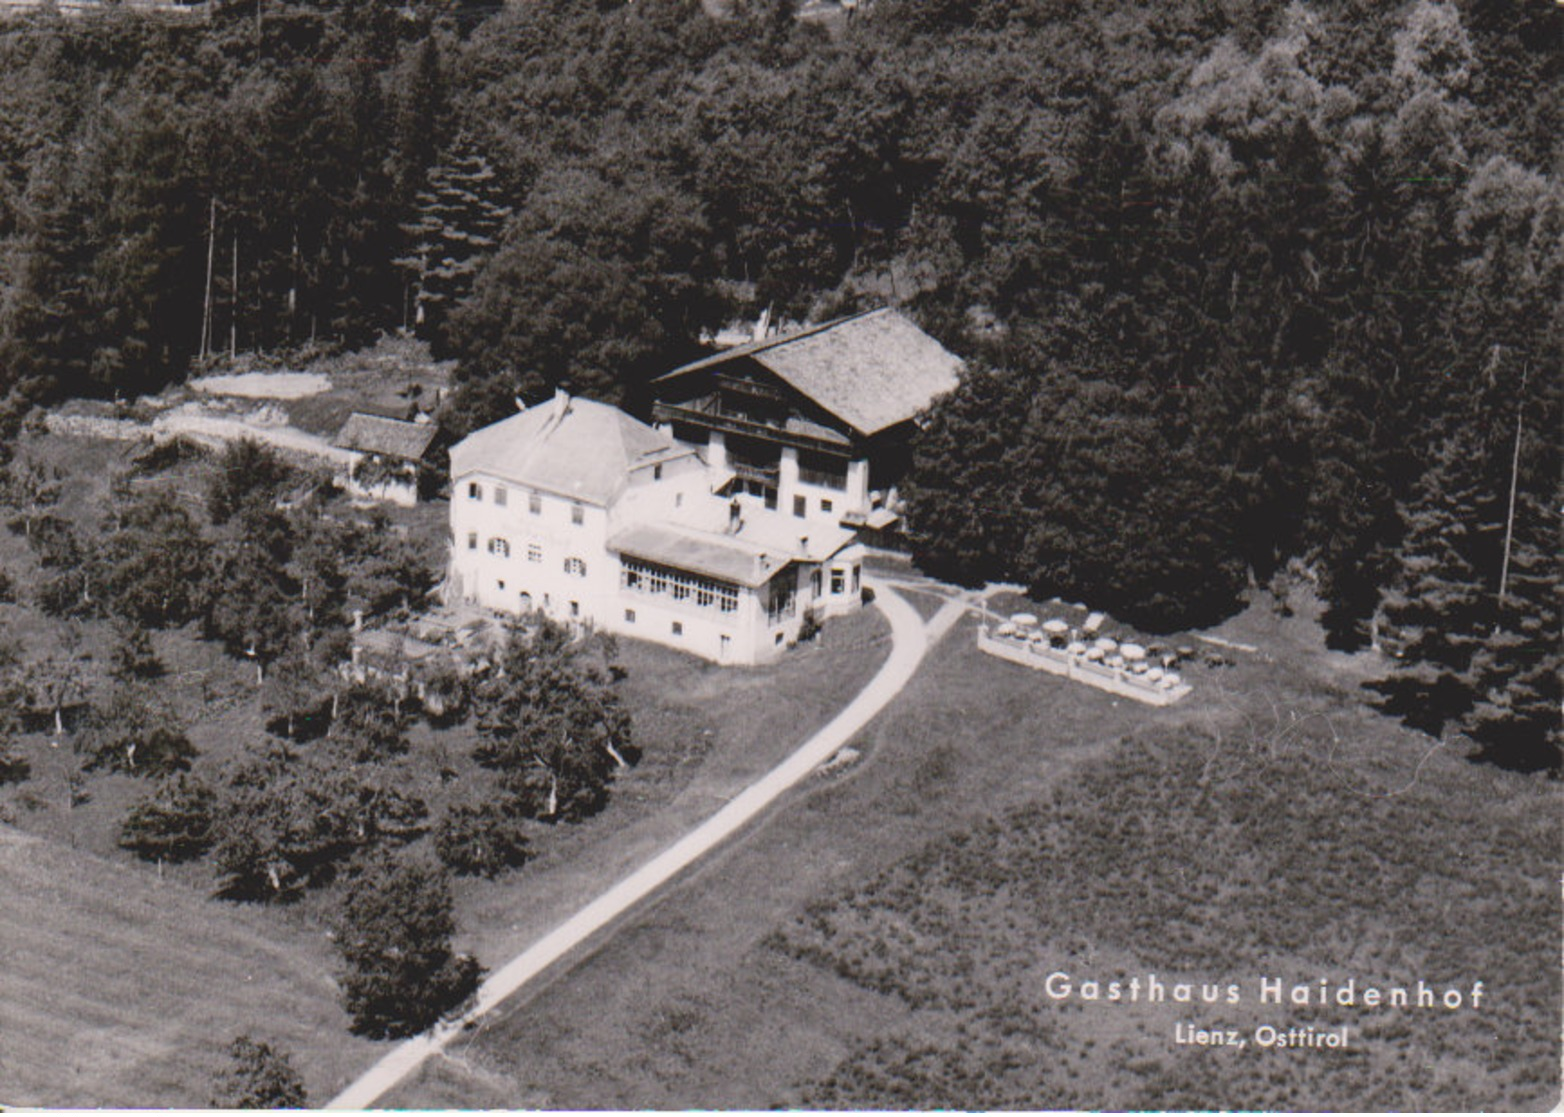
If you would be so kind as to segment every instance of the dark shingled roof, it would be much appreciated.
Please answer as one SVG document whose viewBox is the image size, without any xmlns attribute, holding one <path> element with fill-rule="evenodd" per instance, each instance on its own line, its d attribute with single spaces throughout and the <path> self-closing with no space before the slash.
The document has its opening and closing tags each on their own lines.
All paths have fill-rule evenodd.
<svg viewBox="0 0 1564 1117">
<path fill-rule="evenodd" d="M 370 414 L 353 412 L 337 436 L 334 445 L 340 448 L 415 462 L 422 460 L 437 434 L 435 423 L 413 423 Z"/>
<path fill-rule="evenodd" d="M 955 388 L 961 362 L 898 310 L 888 308 L 872 311 L 742 345 L 685 366 L 658 378 L 659 382 L 744 357 L 755 361 L 866 437 L 913 417 L 940 395 Z"/>
</svg>

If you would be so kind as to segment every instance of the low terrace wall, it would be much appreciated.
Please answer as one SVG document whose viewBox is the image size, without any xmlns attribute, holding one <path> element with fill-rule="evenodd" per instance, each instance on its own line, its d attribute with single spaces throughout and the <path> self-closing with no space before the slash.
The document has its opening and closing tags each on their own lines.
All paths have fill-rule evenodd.
<svg viewBox="0 0 1564 1117">
<path fill-rule="evenodd" d="M 983 626 L 978 629 L 977 643 L 979 650 L 1002 659 L 1073 680 L 1153 706 L 1167 706 L 1183 698 L 1192 688 L 1183 682 L 1169 688 L 1146 681 L 1129 672 L 1089 661 L 1082 657 L 1024 639 L 994 636 Z"/>
</svg>

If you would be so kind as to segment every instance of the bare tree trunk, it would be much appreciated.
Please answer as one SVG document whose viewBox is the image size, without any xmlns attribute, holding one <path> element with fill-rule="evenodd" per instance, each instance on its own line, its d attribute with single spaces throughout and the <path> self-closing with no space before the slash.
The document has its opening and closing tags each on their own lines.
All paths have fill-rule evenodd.
<svg viewBox="0 0 1564 1117">
<path fill-rule="evenodd" d="M 200 356 L 203 361 L 210 352 L 212 317 L 212 292 L 215 252 L 216 195 L 210 199 L 208 248 L 200 351 Z"/>
<path fill-rule="evenodd" d="M 1511 555 L 1518 484 L 1518 473 L 1523 431 L 1524 405 L 1524 393 L 1530 364 L 1524 366 L 1520 389 L 1521 398 L 1518 404 L 1507 518 L 1498 594 L 1498 604 L 1502 608 L 1506 601 L 1508 573 Z"/>
<path fill-rule="evenodd" d="M 239 302 L 238 273 L 238 258 L 239 240 L 237 228 L 234 234 L 232 259 L 231 282 L 231 310 L 229 355 L 231 360 L 236 356 L 237 340 L 237 322 Z"/>
</svg>

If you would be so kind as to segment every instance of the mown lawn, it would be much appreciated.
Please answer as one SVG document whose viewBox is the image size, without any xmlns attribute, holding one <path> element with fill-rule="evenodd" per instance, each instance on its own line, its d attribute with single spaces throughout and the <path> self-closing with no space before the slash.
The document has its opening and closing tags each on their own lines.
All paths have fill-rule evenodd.
<svg viewBox="0 0 1564 1117">
<path fill-rule="evenodd" d="M 152 871 L 106 860 L 0 825 L 0 1102 L 49 1107 L 199 1107 L 207 1104 L 214 1075 L 224 1063 L 223 1049 L 236 1035 L 247 1032 L 290 1050 L 314 1101 L 325 1101 L 326 1088 L 373 1058 L 374 1045 L 349 1035 L 332 980 L 333 951 L 323 935 L 288 925 L 262 909 L 217 904 L 173 879 L 159 881 Z"/>
</svg>

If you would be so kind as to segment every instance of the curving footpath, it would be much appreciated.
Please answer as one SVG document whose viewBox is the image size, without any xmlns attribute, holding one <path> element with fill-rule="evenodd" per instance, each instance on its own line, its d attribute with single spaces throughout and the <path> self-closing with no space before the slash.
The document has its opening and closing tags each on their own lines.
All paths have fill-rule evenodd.
<svg viewBox="0 0 1564 1117">
<path fill-rule="evenodd" d="M 462 1016 L 398 1044 L 325 1107 L 329 1109 L 367 1109 L 463 1032 L 584 941 L 602 929 L 727 838 L 843 746 L 894 698 L 914 675 L 932 641 L 947 630 L 963 610 L 955 601 L 942 608 L 926 629 L 914 608 L 883 584 L 868 583 L 875 589 L 875 602 L 891 625 L 893 647 L 887 660 L 860 693 L 826 725 L 766 775 L 739 794 L 713 816 L 593 900 L 492 975 L 480 987 L 474 1005 Z"/>
</svg>

